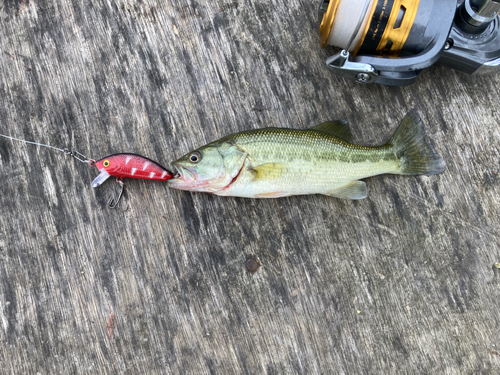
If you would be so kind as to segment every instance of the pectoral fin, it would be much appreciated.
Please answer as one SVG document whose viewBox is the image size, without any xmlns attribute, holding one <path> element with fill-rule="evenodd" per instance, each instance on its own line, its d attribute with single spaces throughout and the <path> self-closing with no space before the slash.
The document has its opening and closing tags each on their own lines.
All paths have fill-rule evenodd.
<svg viewBox="0 0 500 375">
<path fill-rule="evenodd" d="M 93 188 L 100 186 L 104 181 L 110 177 L 110 176 L 106 171 L 102 170 L 98 176 L 93 180 L 92 185 Z"/>
<path fill-rule="evenodd" d="M 346 199 L 351 199 L 356 200 L 363 199 L 367 197 L 367 187 L 365 182 L 359 181 L 353 181 L 348 184 L 339 188 L 326 192 L 325 195 L 332 196 L 337 198 Z"/>
<path fill-rule="evenodd" d="M 266 163 L 252 168 L 251 171 L 254 176 L 253 180 L 256 181 L 273 179 L 281 177 L 286 170 L 286 167 L 281 163 Z"/>
</svg>

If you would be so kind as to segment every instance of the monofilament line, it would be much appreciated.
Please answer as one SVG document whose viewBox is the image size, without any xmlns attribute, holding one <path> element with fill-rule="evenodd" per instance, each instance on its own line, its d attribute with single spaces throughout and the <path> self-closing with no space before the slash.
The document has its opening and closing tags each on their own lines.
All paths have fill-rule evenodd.
<svg viewBox="0 0 500 375">
<path fill-rule="evenodd" d="M 36 142 L 29 141 L 1 134 L 0 135 L 0 136 L 8 139 L 17 141 L 29 144 L 46 147 L 49 148 L 59 151 L 71 156 L 77 160 L 84 163 L 91 164 L 94 160 L 88 158 L 84 155 L 77 151 L 71 151 L 67 148 L 63 149 L 48 145 Z M 79 156 L 83 157 L 84 159 L 80 158 Z"/>
<path fill-rule="evenodd" d="M 50 148 L 66 153 L 64 149 L 62 149 L 52 146 L 35 142 L 28 141 L 12 137 L 0 134 L 0 136 L 13 140 L 14 140 L 30 144 L 46 147 Z"/>
</svg>

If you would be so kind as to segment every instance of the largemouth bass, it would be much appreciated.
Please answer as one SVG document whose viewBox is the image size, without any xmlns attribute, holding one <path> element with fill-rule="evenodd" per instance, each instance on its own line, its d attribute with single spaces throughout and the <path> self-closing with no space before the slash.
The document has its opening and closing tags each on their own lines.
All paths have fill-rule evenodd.
<svg viewBox="0 0 500 375">
<path fill-rule="evenodd" d="M 326 122 L 309 129 L 299 130 L 280 128 L 268 128 L 245 131 L 230 135 L 190 152 L 172 164 L 178 174 L 167 182 L 169 187 L 185 190 L 211 193 L 223 196 L 234 196 L 252 198 L 275 198 L 293 195 L 322 194 L 339 198 L 354 199 L 364 199 L 367 195 L 367 186 L 361 179 L 381 174 L 422 175 L 437 174 L 444 170 L 445 164 L 442 158 L 427 142 L 421 119 L 415 111 L 411 111 L 403 120 L 394 135 L 385 145 L 373 147 L 350 144 L 351 134 L 348 124 L 343 121 Z"/>
</svg>

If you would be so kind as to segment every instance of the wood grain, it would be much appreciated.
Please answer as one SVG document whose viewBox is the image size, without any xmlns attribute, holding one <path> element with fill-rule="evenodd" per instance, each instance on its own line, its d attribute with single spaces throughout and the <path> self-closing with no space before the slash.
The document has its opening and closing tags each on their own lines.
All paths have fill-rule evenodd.
<svg viewBox="0 0 500 375">
<path fill-rule="evenodd" d="M 361 201 L 345 201 L 323 196 L 292 197 L 275 200 L 248 200 L 169 190 L 163 182 L 127 180 L 123 211 L 106 209 L 107 198 L 119 190 L 111 180 L 95 190 L 90 185 L 98 170 L 52 150 L 0 139 L 0 324 L 0 364 L 7 373 L 271 373 L 462 373 L 498 373 L 500 369 L 500 320 L 499 315 L 500 271 L 492 265 L 500 260 L 500 179 L 499 76 L 473 77 L 437 65 L 424 72 L 413 86 L 401 88 L 355 85 L 331 74 L 323 65 L 329 51 L 320 50 L 315 2 L 293 0 L 257 1 L 5 0 L 0 7 L 0 133 L 61 147 L 71 147 L 94 159 L 118 152 L 135 152 L 166 164 L 198 146 L 233 132 L 269 126 L 305 128 L 340 117 L 350 121 L 355 143 L 376 145 L 388 140 L 407 111 L 415 107 L 425 122 L 430 139 L 448 164 L 444 174 L 423 177 L 381 176 L 368 179 L 369 197 Z M 252 275 L 245 270 L 245 261 L 254 255 L 262 267 Z"/>
</svg>

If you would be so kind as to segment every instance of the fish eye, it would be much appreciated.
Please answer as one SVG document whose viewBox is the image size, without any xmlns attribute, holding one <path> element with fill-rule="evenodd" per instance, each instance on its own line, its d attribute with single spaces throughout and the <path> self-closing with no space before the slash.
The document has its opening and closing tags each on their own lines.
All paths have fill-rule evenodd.
<svg viewBox="0 0 500 375">
<path fill-rule="evenodd" d="M 198 163 L 202 158 L 202 156 L 200 152 L 195 151 L 190 154 L 188 158 L 190 162 L 194 163 Z"/>
<path fill-rule="evenodd" d="M 104 167 L 108 167 L 110 164 L 109 160 L 104 160 L 103 165 Z"/>
</svg>

